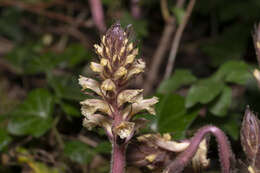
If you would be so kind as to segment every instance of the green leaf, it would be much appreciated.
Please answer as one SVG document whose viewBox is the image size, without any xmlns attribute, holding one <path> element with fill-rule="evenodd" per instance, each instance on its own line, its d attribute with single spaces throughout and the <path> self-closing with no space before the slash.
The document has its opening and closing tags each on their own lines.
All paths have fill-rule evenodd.
<svg viewBox="0 0 260 173">
<path fill-rule="evenodd" d="M 214 102 L 213 102 L 211 107 L 210 108 L 210 112 L 215 115 L 218 116 L 223 116 L 227 114 L 228 108 L 229 108 L 232 101 L 232 89 L 230 87 L 226 86 L 225 86 L 221 94 L 218 99 Z"/>
<path fill-rule="evenodd" d="M 189 112 L 186 110 L 185 105 L 184 98 L 181 96 L 174 94 L 170 94 L 168 95 L 163 97 L 158 104 L 156 108 L 157 108 L 157 112 L 158 120 L 157 125 L 159 132 L 163 133 L 167 132 L 171 132 L 174 134 L 174 138 L 179 139 L 184 137 L 185 135 L 185 131 L 193 121 L 196 117 L 198 112 L 197 111 Z"/>
<path fill-rule="evenodd" d="M 185 10 L 182 8 L 174 7 L 173 6 L 172 11 L 174 14 L 177 20 L 178 25 L 181 23 L 185 15 Z"/>
<path fill-rule="evenodd" d="M 19 22 L 22 16 L 21 12 L 22 11 L 17 9 L 19 8 L 3 8 L 1 12 L 0 25 L 0 32 L 2 36 L 7 36 L 5 37 L 10 38 L 15 41 L 20 41 L 23 39 L 24 35 L 22 31 L 21 24 L 20 26 Z"/>
<path fill-rule="evenodd" d="M 68 157 L 73 161 L 77 162 L 81 164 L 85 164 L 90 162 L 94 154 L 94 151 L 89 148 L 89 146 L 79 141 L 75 141 L 70 141 L 65 143 L 64 154 Z"/>
<path fill-rule="evenodd" d="M 70 104 L 68 104 L 64 102 L 60 103 L 60 105 L 62 109 L 67 115 L 72 116 L 76 116 L 77 117 L 81 116 L 81 114 L 79 110 L 79 109 L 74 106 Z"/>
<path fill-rule="evenodd" d="M 233 114 L 229 116 L 226 117 L 229 119 L 226 119 L 220 123 L 219 124 L 218 126 L 220 127 L 229 135 L 235 140 L 238 140 L 239 136 L 240 127 L 241 123 L 241 116 L 237 114 Z"/>
<path fill-rule="evenodd" d="M 242 57 L 246 49 L 246 41 L 248 38 L 249 33 L 252 27 L 245 26 L 241 26 L 241 23 L 236 25 L 231 26 L 233 27 L 229 27 L 221 33 L 215 38 L 213 38 L 209 41 L 206 41 L 202 46 L 202 51 L 209 55 L 211 58 L 211 62 L 212 66 L 216 67 L 224 63 L 228 60 L 237 60 Z M 233 43 L 235 42 L 236 44 Z"/>
<path fill-rule="evenodd" d="M 112 147 L 110 142 L 102 142 L 95 148 L 95 152 L 103 154 L 110 154 L 112 150 Z"/>
<path fill-rule="evenodd" d="M 73 67 L 84 61 L 90 60 L 92 56 L 93 55 L 82 46 L 84 45 L 78 44 L 72 44 L 68 46 L 62 54 L 58 55 L 60 57 L 68 61 L 68 65 L 71 67 Z"/>
<path fill-rule="evenodd" d="M 132 17 L 132 15 L 127 12 L 124 12 L 120 21 L 122 26 L 125 27 L 129 25 L 130 24 L 132 24 L 135 31 L 137 35 L 137 39 L 138 37 L 139 39 L 144 37 L 148 35 L 147 25 L 147 21 L 145 20 L 140 20 L 142 19 L 137 20 Z"/>
<path fill-rule="evenodd" d="M 30 61 L 27 65 L 27 68 L 25 68 L 25 73 L 27 74 L 31 74 L 44 73 L 42 72 L 46 73 L 50 71 L 56 67 L 62 62 L 65 60 L 63 58 L 56 55 L 55 53 L 51 52 L 47 52 L 43 54 L 36 53 L 38 54 L 33 58 Z"/>
<path fill-rule="evenodd" d="M 72 100 L 79 101 L 84 99 L 88 97 L 87 96 L 81 92 L 81 89 L 79 84 L 77 78 L 70 76 L 56 76 L 48 75 L 48 81 L 51 87 L 54 89 L 55 93 L 55 94 L 58 98 Z"/>
<path fill-rule="evenodd" d="M 55 53 L 51 52 L 41 53 L 41 51 L 43 48 L 41 44 L 37 43 L 28 43 L 25 45 L 19 45 L 16 47 L 9 53 L 4 57 L 11 63 L 18 74 L 35 74 L 47 72 L 54 68 L 58 65 L 63 61 L 64 61 L 64 58 L 62 57 L 57 56 Z"/>
<path fill-rule="evenodd" d="M 11 138 L 8 134 L 4 129 L 0 128 L 0 151 L 2 151 L 6 150 L 6 149 L 8 145 L 11 141 Z"/>
<path fill-rule="evenodd" d="M 243 85 L 251 78 L 252 80 L 252 75 L 250 72 L 251 66 L 242 61 L 229 61 L 222 65 L 216 73 L 214 77 L 218 79 L 223 79 L 227 82 L 230 82 Z"/>
<path fill-rule="evenodd" d="M 209 79 L 204 79 L 199 81 L 190 88 L 187 95 L 186 100 L 185 106 L 188 108 L 192 107 L 193 106 L 198 103 L 204 104 L 208 103 L 218 96 L 221 92 L 224 87 L 224 83 L 220 81 L 215 80 L 211 78 L 207 78 Z"/>
<path fill-rule="evenodd" d="M 16 135 L 32 135 L 36 137 L 38 137 L 44 134 L 52 125 L 52 119 L 53 121 L 52 115 L 54 108 L 54 103 L 52 95 L 46 90 L 44 89 L 37 89 L 32 91 L 31 91 L 26 99 L 16 110 L 11 113 L 11 119 L 8 124 L 8 131 L 13 134 Z"/>
<path fill-rule="evenodd" d="M 166 80 L 163 81 L 160 85 L 157 91 L 159 93 L 167 93 L 172 92 L 176 90 L 182 86 L 191 84 L 197 80 L 195 76 L 188 70 L 181 69 L 177 69 L 173 75 L 172 75 L 170 79 Z"/>
</svg>

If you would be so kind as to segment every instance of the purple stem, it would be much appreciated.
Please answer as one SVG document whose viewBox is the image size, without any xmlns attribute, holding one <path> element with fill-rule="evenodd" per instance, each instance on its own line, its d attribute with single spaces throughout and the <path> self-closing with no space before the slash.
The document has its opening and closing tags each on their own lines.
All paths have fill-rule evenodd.
<svg viewBox="0 0 260 173">
<path fill-rule="evenodd" d="M 131 12 L 132 16 L 136 19 L 140 19 L 141 15 L 141 10 L 139 4 L 139 0 L 131 0 Z"/>
<path fill-rule="evenodd" d="M 111 173 L 124 173 L 125 167 L 125 159 L 126 145 L 118 145 L 115 140 L 113 144 L 112 162 L 112 166 Z"/>
<path fill-rule="evenodd" d="M 198 131 L 190 141 L 190 144 L 188 148 L 180 154 L 177 157 L 173 162 L 169 164 L 164 172 L 167 173 L 180 173 L 184 168 L 190 161 L 195 154 L 198 148 L 200 143 L 204 138 L 207 134 L 211 133 L 215 136 L 218 143 L 219 151 L 219 156 L 221 164 L 221 172 L 224 173 L 230 173 L 231 166 L 231 162 L 234 158 L 232 151 L 231 151 L 229 143 L 227 138 L 224 132 L 218 128 L 214 126 L 210 125 L 200 128 Z"/>
<path fill-rule="evenodd" d="M 102 5 L 100 0 L 89 0 L 89 3 L 90 7 L 93 20 L 95 24 L 99 31 L 99 32 L 104 33 L 106 30 L 106 26 L 104 20 L 104 15 Z"/>
</svg>

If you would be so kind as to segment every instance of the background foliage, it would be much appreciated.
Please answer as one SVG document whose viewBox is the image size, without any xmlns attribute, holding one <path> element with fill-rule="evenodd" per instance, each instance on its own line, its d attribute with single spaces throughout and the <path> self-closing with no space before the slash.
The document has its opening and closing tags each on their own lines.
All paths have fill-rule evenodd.
<svg viewBox="0 0 260 173">
<path fill-rule="evenodd" d="M 1 160 L 0 172 L 7 173 L 27 172 L 42 173 L 77 172 L 108 172 L 111 147 L 101 129 L 95 129 L 91 132 L 82 127 L 79 102 L 88 97 L 81 92 L 77 79 L 80 74 L 87 76 L 93 76 L 89 69 L 88 64 L 93 58 L 97 58 L 93 51 L 93 44 L 99 42 L 100 35 L 91 18 L 89 5 L 86 1 L 80 0 L 75 1 L 61 0 L 54 6 L 43 6 L 56 0 L 33 0 L 13 1 L 8 5 L 2 0 L 0 4 L 0 151 Z M 260 15 L 260 0 L 234 0 L 230 1 L 222 0 L 201 0 L 196 2 L 195 8 L 183 35 L 177 56 L 175 67 L 170 78 L 162 81 L 167 60 L 168 53 L 164 60 L 154 83 L 152 91 L 146 95 L 156 95 L 161 99 L 156 108 L 157 112 L 156 116 L 140 114 L 151 121 L 143 132 L 170 132 L 175 139 L 183 139 L 192 135 L 199 126 L 206 124 L 214 124 L 223 129 L 228 135 L 237 156 L 241 156 L 239 142 L 239 130 L 244 109 L 248 103 L 255 112 L 260 112 L 259 100 L 260 96 L 251 72 L 257 66 L 251 35 L 255 22 L 259 21 Z M 161 37 L 164 23 L 161 13 L 160 2 L 156 0 L 140 0 L 141 16 L 138 20 L 133 17 L 130 11 L 130 2 L 115 0 L 102 0 L 105 17 L 105 23 L 109 26 L 117 20 L 124 26 L 132 24 L 138 44 L 142 52 L 140 56 L 144 58 L 149 69 L 153 60 L 152 57 Z M 175 15 L 180 24 L 184 12 L 182 8 L 177 8 L 174 1 L 168 1 L 171 15 Z M 150 73 L 148 69 L 144 77 L 139 77 L 130 85 L 136 88 L 142 88 Z M 59 19 L 51 17 L 42 12 L 35 12 L 35 8 L 47 9 L 51 15 L 63 15 Z M 216 156 L 217 148 L 213 142 L 210 155 Z M 217 159 L 213 160 L 211 170 L 218 170 Z M 75 23 L 68 22 L 64 16 L 74 19 Z M 82 19 L 86 22 L 81 26 L 77 21 Z M 166 53 L 170 51 L 169 45 Z"/>
</svg>

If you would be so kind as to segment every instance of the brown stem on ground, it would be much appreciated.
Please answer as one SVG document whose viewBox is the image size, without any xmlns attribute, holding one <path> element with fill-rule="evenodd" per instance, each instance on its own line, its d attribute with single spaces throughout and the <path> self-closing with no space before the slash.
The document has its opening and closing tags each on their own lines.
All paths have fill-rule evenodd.
<svg viewBox="0 0 260 173">
<path fill-rule="evenodd" d="M 13 0 L 12 1 L 6 0 L 0 2 L 0 6 L 12 6 L 17 7 L 26 11 L 50 18 L 51 19 L 59 21 L 70 24 L 73 26 L 75 25 L 75 21 L 76 22 L 78 26 L 87 27 L 89 27 L 85 20 L 78 21 L 74 18 L 70 16 L 63 15 L 63 14 L 50 11 L 49 11 L 44 8 L 40 8 L 39 6 L 33 5 L 28 4 L 21 1 L 17 1 Z"/>
<path fill-rule="evenodd" d="M 146 94 L 150 93 L 152 89 L 156 79 L 158 77 L 159 67 L 160 67 L 170 43 L 172 36 L 173 33 L 176 27 L 176 20 L 174 17 L 170 16 L 168 9 L 167 1 L 165 0 L 161 0 L 161 11 L 164 21 L 165 19 L 166 24 L 164 27 L 162 36 L 161 37 L 157 48 L 152 59 L 152 64 L 150 65 L 150 69 L 148 73 L 149 74 L 147 77 L 144 87 L 145 94 Z M 176 7 L 180 8 L 183 6 L 184 2 L 183 0 L 178 0 L 176 6 Z"/>
<path fill-rule="evenodd" d="M 141 10 L 139 4 L 139 0 L 131 0 L 131 12 L 132 16 L 136 19 L 140 19 L 141 15 Z"/>
<path fill-rule="evenodd" d="M 174 38 L 168 61 L 166 68 L 165 74 L 164 76 L 164 80 L 169 78 L 174 66 L 177 52 L 178 50 L 180 41 L 184 30 L 187 24 L 194 7 L 196 0 L 190 0 L 189 4 L 188 5 L 187 9 L 185 13 L 185 15 L 180 25 L 177 30 L 175 35 Z"/>
<path fill-rule="evenodd" d="M 90 7 L 93 20 L 100 33 L 104 33 L 106 31 L 106 27 L 104 19 L 104 14 L 102 4 L 100 0 L 89 0 Z"/>
</svg>

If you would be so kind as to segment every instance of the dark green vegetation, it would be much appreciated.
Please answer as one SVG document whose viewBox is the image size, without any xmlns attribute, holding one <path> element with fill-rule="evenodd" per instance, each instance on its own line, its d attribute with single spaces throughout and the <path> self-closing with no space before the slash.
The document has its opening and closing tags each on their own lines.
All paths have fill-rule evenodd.
<svg viewBox="0 0 260 173">
<path fill-rule="evenodd" d="M 82 126 L 82 119 L 79 102 L 88 97 L 82 93 L 77 80 L 80 74 L 90 77 L 96 76 L 89 69 L 89 62 L 95 58 L 93 44 L 99 42 L 100 34 L 91 17 L 89 4 L 85 1 L 53 0 L 0 0 L 0 7 L 0 153 L 0 172 L 7 173 L 29 172 L 38 173 L 80 172 L 84 173 L 91 172 L 100 173 L 109 171 L 111 147 L 103 131 L 97 128 L 90 132 Z M 152 83 L 152 89 L 147 95 L 157 95 L 160 99 L 156 107 L 157 116 L 143 114 L 139 114 L 149 120 L 149 126 L 141 133 L 154 131 L 171 133 L 174 139 L 183 139 L 192 135 L 198 127 L 207 124 L 216 125 L 226 132 L 229 137 L 236 156 L 244 158 L 239 141 L 239 131 L 242 120 L 243 113 L 247 104 L 256 112 L 260 112 L 260 93 L 252 73 L 257 63 L 251 35 L 254 25 L 260 18 L 260 0 L 235 0 L 231 1 L 221 0 L 198 0 L 195 5 L 194 9 L 182 36 L 173 71 L 169 79 L 163 80 L 165 69 L 171 48 L 171 39 L 164 54 L 158 71 Z M 155 60 L 153 56 L 158 46 L 164 27 L 168 24 L 163 19 L 161 13 L 160 2 L 156 0 L 140 0 L 141 13 L 137 20 L 130 11 L 131 5 L 128 1 L 110 0 L 103 0 L 105 22 L 108 27 L 117 20 L 124 26 L 132 23 L 141 54 L 147 65 L 145 76 L 137 78 L 131 85 L 136 88 L 143 88 L 152 72 L 150 67 Z M 169 1 L 168 8 L 172 16 L 176 16 L 177 26 L 181 24 L 185 12 L 183 8 L 176 7 L 175 2 Z M 214 141 L 210 147 L 210 155 L 213 160 L 209 170 L 219 172 L 216 146 Z"/>
</svg>

